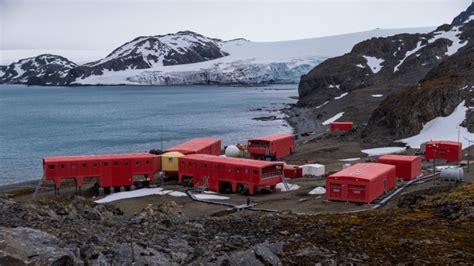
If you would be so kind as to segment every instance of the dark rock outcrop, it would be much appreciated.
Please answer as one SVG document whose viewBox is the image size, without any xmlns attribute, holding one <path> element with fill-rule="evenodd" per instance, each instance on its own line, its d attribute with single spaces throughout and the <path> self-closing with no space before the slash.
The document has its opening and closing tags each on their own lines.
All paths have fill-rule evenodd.
<svg viewBox="0 0 474 266">
<path fill-rule="evenodd" d="M 73 80 L 69 75 L 69 71 L 79 66 L 76 65 L 76 64 L 61 56 L 48 54 L 44 54 L 36 57 L 26 58 L 19 61 L 8 66 L 3 66 L 0 69 L 0 83 L 20 83 L 34 85 L 58 85 L 67 84 Z"/>
</svg>

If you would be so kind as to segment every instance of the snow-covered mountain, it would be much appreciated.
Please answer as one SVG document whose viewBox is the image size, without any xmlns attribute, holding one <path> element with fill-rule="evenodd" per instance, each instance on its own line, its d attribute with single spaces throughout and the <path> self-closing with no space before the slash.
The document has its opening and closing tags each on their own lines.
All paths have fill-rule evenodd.
<svg viewBox="0 0 474 266">
<path fill-rule="evenodd" d="M 318 38 L 291 41 L 271 42 L 254 42 L 242 39 L 226 41 L 207 37 L 193 32 L 187 31 L 164 35 L 139 37 L 119 47 L 102 59 L 75 67 L 69 70 L 67 76 L 62 80 L 43 82 L 33 76 L 7 80 L 0 75 L 0 82 L 32 83 L 46 85 L 53 84 L 103 84 L 107 85 L 120 84 L 165 85 L 202 84 L 254 84 L 277 83 L 297 83 L 302 75 L 326 59 L 349 52 L 354 44 L 370 38 L 388 36 L 400 33 L 423 33 L 428 32 L 434 28 L 411 28 L 407 29 L 377 29 L 370 31 Z M 9 77 L 16 77 L 16 73 L 10 70 Z"/>
</svg>

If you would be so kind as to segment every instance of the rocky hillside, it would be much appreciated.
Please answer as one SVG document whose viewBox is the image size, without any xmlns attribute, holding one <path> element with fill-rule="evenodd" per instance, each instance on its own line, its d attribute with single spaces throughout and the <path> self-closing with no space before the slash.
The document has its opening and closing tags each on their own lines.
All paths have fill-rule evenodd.
<svg viewBox="0 0 474 266">
<path fill-rule="evenodd" d="M 116 49 L 106 57 L 98 61 L 86 64 L 73 70 L 70 74 L 77 78 L 84 78 L 93 75 L 101 75 L 106 71 L 120 71 L 130 69 L 147 69 L 156 66 L 162 66 L 186 64 L 206 61 L 222 57 L 229 54 L 221 50 L 222 40 L 209 38 L 199 34 L 189 31 L 182 31 L 175 34 L 171 34 L 154 36 L 147 36 L 139 37 L 121 46 Z"/>
<path fill-rule="evenodd" d="M 469 18 L 474 15 L 472 5 L 449 25 L 442 25 L 432 32 L 424 34 L 401 34 L 383 38 L 374 38 L 355 45 L 351 52 L 339 57 L 329 59 L 319 65 L 302 77 L 299 86 L 299 106 L 310 108 L 313 116 L 323 120 L 337 113 L 344 112 L 342 120 L 353 121 L 360 125 L 367 123 L 371 114 L 387 96 L 403 87 L 418 84 L 430 71 L 459 52 L 467 50 L 472 44 L 474 22 Z"/>
<path fill-rule="evenodd" d="M 380 104 L 380 105 L 373 113 L 370 119 L 367 127 L 362 134 L 364 138 L 390 141 L 404 138 L 417 134 L 422 129 L 424 124 L 433 119 L 440 116 L 448 116 L 464 100 L 468 106 L 473 105 L 471 101 L 474 89 L 474 45 L 470 45 L 447 59 L 430 71 L 422 81 L 417 85 L 406 87 L 392 94 Z M 467 120 L 464 126 L 468 126 L 469 130 L 473 132 L 474 122 L 472 112 L 468 111 Z"/>
<path fill-rule="evenodd" d="M 69 71 L 78 67 L 76 64 L 61 56 L 48 54 L 44 54 L 36 57 L 27 58 L 19 61 L 8 66 L 3 66 L 0 70 L 0 82 L 7 83 L 20 83 L 44 85 L 59 84 L 66 84 L 72 80 L 69 76 Z"/>
<path fill-rule="evenodd" d="M 248 213 L 244 211 L 220 217 L 205 217 L 194 220 L 188 219 L 174 202 L 164 202 L 162 198 L 152 200 L 149 206 L 130 216 L 124 215 L 122 211 L 112 205 L 98 205 L 85 198 L 66 198 L 58 196 L 29 203 L 0 197 L 0 265 L 134 265 L 180 265 L 184 264 L 201 265 L 251 265 L 364 264 L 374 265 L 385 264 L 468 264 L 474 260 L 474 192 L 473 184 L 460 187 L 439 187 L 404 195 L 393 208 L 362 213 L 319 215 L 298 215 L 290 213 Z"/>
</svg>

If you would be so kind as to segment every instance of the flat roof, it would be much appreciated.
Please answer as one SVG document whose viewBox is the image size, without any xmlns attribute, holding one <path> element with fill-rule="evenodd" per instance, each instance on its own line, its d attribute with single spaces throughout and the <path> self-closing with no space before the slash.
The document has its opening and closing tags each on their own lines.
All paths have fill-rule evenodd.
<svg viewBox="0 0 474 266">
<path fill-rule="evenodd" d="M 368 180 L 372 180 L 385 173 L 395 168 L 395 166 L 386 164 L 376 163 L 359 163 L 354 165 L 329 176 L 330 177 L 340 177 L 342 178 L 347 177 L 351 177 L 359 179 Z"/>
<path fill-rule="evenodd" d="M 292 137 L 294 138 L 294 135 L 292 134 L 288 134 L 285 133 L 281 134 L 274 134 L 260 137 L 249 139 L 249 141 L 273 141 L 285 138 Z"/>
<path fill-rule="evenodd" d="M 185 151 L 196 152 L 202 149 L 212 145 L 216 143 L 221 142 L 221 140 L 217 138 L 195 138 L 190 140 L 183 143 L 177 145 L 165 150 L 165 152 L 178 151 Z"/>
<path fill-rule="evenodd" d="M 461 146 L 462 144 L 461 142 L 451 141 L 431 141 L 427 142 L 427 145 L 430 144 L 444 144 L 448 145 Z"/>
<path fill-rule="evenodd" d="M 241 166 L 245 166 L 261 168 L 278 165 L 284 165 L 284 163 L 280 162 L 257 160 L 245 159 L 241 158 L 227 157 L 211 155 L 203 154 L 190 154 L 181 158 L 198 160 L 203 161 L 217 163 L 231 164 Z"/>
<path fill-rule="evenodd" d="M 51 163 L 69 161 L 73 161 L 96 160 L 101 160 L 134 159 L 147 159 L 151 157 L 158 157 L 158 155 L 156 155 L 148 153 L 130 153 L 126 154 L 115 154 L 93 155 L 89 155 L 67 156 L 60 156 L 46 157 L 42 157 L 46 164 L 47 163 Z"/>
<path fill-rule="evenodd" d="M 377 159 L 382 160 L 389 160 L 402 161 L 411 162 L 418 159 L 420 159 L 422 158 L 418 156 L 404 155 L 384 155 L 382 156 Z"/>
</svg>

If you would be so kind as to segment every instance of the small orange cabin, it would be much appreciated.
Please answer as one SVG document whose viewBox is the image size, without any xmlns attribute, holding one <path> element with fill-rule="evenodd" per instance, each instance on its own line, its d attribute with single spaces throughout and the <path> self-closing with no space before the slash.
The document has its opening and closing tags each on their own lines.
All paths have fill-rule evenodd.
<svg viewBox="0 0 474 266">
<path fill-rule="evenodd" d="M 242 191 L 246 187 L 251 195 L 255 194 L 258 187 L 270 187 L 274 190 L 276 185 L 281 181 L 284 162 L 272 162 L 228 157 L 224 157 L 201 154 L 194 154 L 181 157 L 179 161 L 179 168 L 178 181 L 182 184 L 183 178 L 188 177 L 193 178 L 193 182 L 194 186 L 206 186 L 211 190 L 218 191 L 227 186 L 232 192 Z"/>
<path fill-rule="evenodd" d="M 295 141 L 295 136 L 292 134 L 275 134 L 267 136 L 251 139 L 249 140 L 247 148 L 251 158 L 253 159 L 268 160 L 277 160 L 289 155 L 295 151 L 296 142 Z"/>
<path fill-rule="evenodd" d="M 390 190 L 394 189 L 396 185 L 396 168 L 392 165 L 376 163 L 359 163 L 331 175 L 326 178 L 326 197 L 328 200 L 353 202 L 368 203 L 372 202 L 379 197 Z"/>
<path fill-rule="evenodd" d="M 134 153 L 130 154 L 91 155 L 81 156 L 43 157 L 44 179 L 54 181 L 56 189 L 60 188 L 62 179 L 73 179 L 78 187 L 83 187 L 83 179 L 88 178 L 98 178 L 98 183 L 100 187 L 106 188 L 123 186 L 128 190 L 133 184 L 133 176 L 138 175 L 144 175 L 149 178 L 150 182 L 153 182 L 155 174 L 160 171 L 161 161 L 160 156 L 147 153 Z"/>
<path fill-rule="evenodd" d="M 394 165 L 396 168 L 396 176 L 406 181 L 411 180 L 416 178 L 422 174 L 422 158 L 418 156 L 398 155 L 386 155 L 379 157 L 377 161 L 378 163 Z"/>
<path fill-rule="evenodd" d="M 353 123 L 351 122 L 332 122 L 330 125 L 330 131 L 348 131 L 352 130 L 353 126 Z"/>
<path fill-rule="evenodd" d="M 185 155 L 190 154 L 200 154 L 221 155 L 221 140 L 216 138 L 195 138 L 175 146 L 164 151 L 165 153 L 170 152 L 178 152 Z"/>
</svg>

